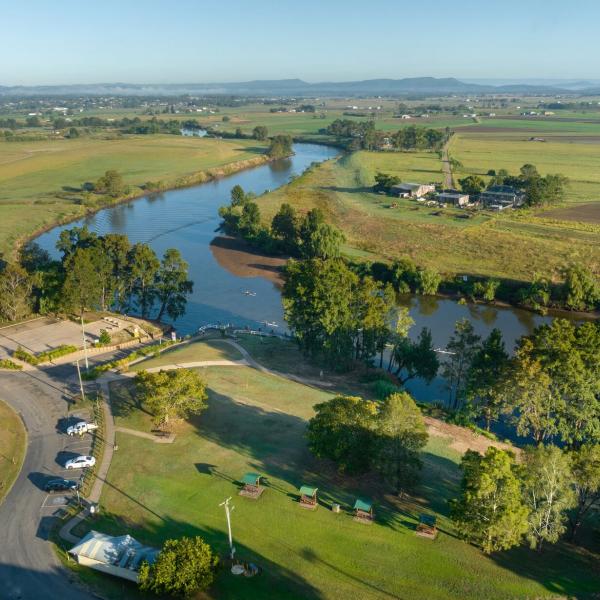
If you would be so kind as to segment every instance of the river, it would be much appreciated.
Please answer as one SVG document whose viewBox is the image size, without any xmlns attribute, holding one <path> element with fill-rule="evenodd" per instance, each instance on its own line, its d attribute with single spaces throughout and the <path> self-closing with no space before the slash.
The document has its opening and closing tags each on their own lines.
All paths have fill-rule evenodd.
<svg viewBox="0 0 600 600">
<path fill-rule="evenodd" d="M 125 233 L 132 243 L 143 242 L 150 244 L 160 256 L 169 247 L 178 248 L 189 265 L 189 274 L 194 283 L 194 291 L 188 302 L 186 314 L 175 323 L 177 330 L 182 334 L 195 332 L 201 325 L 218 322 L 265 328 L 265 322 L 278 324 L 278 332 L 285 329 L 279 289 L 271 279 L 259 276 L 243 277 L 222 266 L 215 257 L 212 242 L 217 235 L 220 219 L 217 212 L 219 207 L 229 202 L 231 188 L 239 183 L 245 191 L 260 194 L 284 185 L 295 175 L 301 174 L 311 163 L 324 161 L 337 155 L 340 150 L 322 145 L 296 144 L 294 157 L 273 162 L 220 179 L 192 187 L 151 195 L 106 209 L 71 224 L 57 227 L 39 236 L 35 241 L 54 256 L 58 256 L 55 245 L 61 231 L 70 227 L 86 225 L 99 235 L 110 233 Z M 424 325 L 432 330 L 435 347 L 444 348 L 457 320 L 467 318 L 472 321 L 478 334 L 484 337 L 495 327 L 502 331 L 508 349 L 512 350 L 516 339 L 531 332 L 536 325 L 551 321 L 551 317 L 544 317 L 515 308 L 500 308 L 481 305 L 461 305 L 451 300 L 428 297 L 414 297 L 407 300 L 415 325 L 410 335 L 416 336 Z M 427 387 L 421 382 L 411 382 L 408 387 L 421 401 L 444 398 L 442 382 L 439 378 Z M 248 291 L 255 295 L 244 294 Z"/>
</svg>

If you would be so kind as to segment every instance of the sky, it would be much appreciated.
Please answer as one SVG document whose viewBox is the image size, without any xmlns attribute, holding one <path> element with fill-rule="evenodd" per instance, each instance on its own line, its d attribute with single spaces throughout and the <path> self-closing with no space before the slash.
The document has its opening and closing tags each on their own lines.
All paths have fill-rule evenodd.
<svg viewBox="0 0 600 600">
<path fill-rule="evenodd" d="M 0 0 L 2 27 L 0 38 L 0 85 L 27 85 L 85 83 L 196 83 L 298 78 L 311 82 L 428 76 L 473 79 L 481 78 L 600 79 L 600 38 L 598 31 L 600 8 L 599 0 L 411 0 L 89 0 Z"/>
</svg>

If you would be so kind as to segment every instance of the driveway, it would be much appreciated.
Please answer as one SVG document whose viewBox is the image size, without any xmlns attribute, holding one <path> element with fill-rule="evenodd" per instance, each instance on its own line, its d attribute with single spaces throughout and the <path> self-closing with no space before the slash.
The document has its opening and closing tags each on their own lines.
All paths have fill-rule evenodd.
<svg viewBox="0 0 600 600">
<path fill-rule="evenodd" d="M 22 416 L 28 431 L 28 447 L 22 470 L 11 491 L 0 507 L 0 528 L 2 532 L 2 542 L 0 546 L 0 597 L 4 600 L 38 600 L 42 598 L 59 598 L 63 600 L 84 600 L 92 597 L 79 586 L 75 575 L 62 567 L 47 539 L 55 518 L 54 513 L 60 510 L 65 501 L 61 495 L 49 496 L 43 491 L 44 482 L 56 475 L 73 477 L 74 471 L 65 471 L 59 461 L 65 456 L 89 451 L 88 439 L 74 439 L 58 432 L 57 427 L 67 416 L 67 399 L 70 392 L 65 386 L 41 370 L 31 370 L 23 373 L 0 373 L 0 396 Z"/>
</svg>

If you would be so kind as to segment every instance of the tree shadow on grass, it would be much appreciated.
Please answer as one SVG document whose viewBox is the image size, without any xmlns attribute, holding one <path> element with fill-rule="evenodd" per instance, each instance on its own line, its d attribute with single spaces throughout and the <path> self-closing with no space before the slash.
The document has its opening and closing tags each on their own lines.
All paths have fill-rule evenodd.
<svg viewBox="0 0 600 600">
<path fill-rule="evenodd" d="M 123 382 L 110 382 L 110 396 L 111 410 L 114 417 L 119 418 L 123 418 L 128 416 L 135 411 L 139 411 L 149 416 L 153 416 L 143 405 L 136 396 L 134 380 L 128 380 Z"/>
<path fill-rule="evenodd" d="M 552 594 L 556 597 L 582 598 L 596 598 L 600 587 L 600 573 L 598 569 L 598 555 L 578 546 L 564 542 L 548 546 L 541 552 L 536 552 L 524 546 L 517 547 L 509 551 L 493 554 L 490 558 L 504 568 L 520 576 L 540 583 Z"/>
<path fill-rule="evenodd" d="M 131 524 L 118 516 L 108 513 L 96 520 L 85 521 L 86 532 L 92 529 L 112 535 L 122 535 L 129 532 L 142 543 L 160 548 L 166 539 L 201 536 L 221 558 L 221 564 L 214 582 L 210 589 L 211 597 L 235 600 L 246 597 L 269 600 L 275 598 L 318 600 L 323 597 L 320 591 L 307 582 L 302 576 L 266 558 L 249 547 L 234 540 L 237 560 L 248 563 L 253 563 L 259 567 L 261 573 L 251 578 L 230 574 L 229 548 L 225 524 L 225 516 L 223 530 L 207 527 L 200 527 L 191 523 L 164 517 L 159 521 L 149 522 L 132 532 Z M 295 552 L 301 560 L 305 558 L 281 539 L 281 553 Z M 131 585 L 125 598 L 142 598 L 135 586 Z"/>
<path fill-rule="evenodd" d="M 322 186 L 318 189 L 328 191 L 347 193 L 376 193 L 371 186 L 344 187 L 340 186 Z"/>
</svg>

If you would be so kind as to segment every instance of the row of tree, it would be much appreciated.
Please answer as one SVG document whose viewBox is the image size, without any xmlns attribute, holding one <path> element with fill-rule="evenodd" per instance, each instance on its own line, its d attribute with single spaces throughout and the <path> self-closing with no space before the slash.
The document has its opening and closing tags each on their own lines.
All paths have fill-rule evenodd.
<svg viewBox="0 0 600 600">
<path fill-rule="evenodd" d="M 61 260 L 52 260 L 47 252 L 34 243 L 27 244 L 21 252 L 20 262 L 6 265 L 0 275 L 0 317 L 11 322 L 25 317 L 33 310 L 43 314 L 63 311 L 81 313 L 88 309 L 138 311 L 144 319 L 153 316 L 160 321 L 167 314 L 173 321 L 184 314 L 188 295 L 192 292 L 193 284 L 188 278 L 188 266 L 177 249 L 168 249 L 160 261 L 150 246 L 140 243 L 132 245 L 124 234 L 97 235 L 83 226 L 61 231 L 56 247 L 62 254 Z"/>
<path fill-rule="evenodd" d="M 290 204 L 282 204 L 279 210 L 272 220 L 270 227 L 263 225 L 259 208 L 254 194 L 244 192 L 240 185 L 232 187 L 230 205 L 219 208 L 219 214 L 223 220 L 221 227 L 228 233 L 239 235 L 252 244 L 267 252 L 307 258 L 319 257 L 324 258 L 337 257 L 340 253 L 340 247 L 344 240 L 342 233 L 335 227 L 326 223 L 323 212 L 317 208 L 311 210 L 302 218 Z"/>
<path fill-rule="evenodd" d="M 491 446 L 484 455 L 468 450 L 460 461 L 463 474 L 459 497 L 451 501 L 451 514 L 462 537 L 481 546 L 485 553 L 507 549 L 520 544 L 525 537 L 531 547 L 540 551 L 545 543 L 556 543 L 569 527 L 571 540 L 574 540 L 581 526 L 587 521 L 600 497 L 600 446 L 592 445 L 569 451 L 550 445 L 526 447 L 519 462 L 514 454 Z"/>
<path fill-rule="evenodd" d="M 328 135 L 335 136 L 340 142 L 345 142 L 349 149 L 354 150 L 360 149 L 373 150 L 380 150 L 388 148 L 405 151 L 412 150 L 439 150 L 447 140 L 450 134 L 450 130 L 442 131 L 437 129 L 413 126 L 404 127 L 393 133 L 376 130 L 374 120 L 364 121 L 357 121 L 349 119 L 337 119 L 322 131 Z"/>
<path fill-rule="evenodd" d="M 437 371 L 437 362 L 433 353 L 431 334 L 426 330 L 422 331 L 419 340 L 415 343 L 405 340 L 408 329 L 403 311 L 397 308 L 396 295 L 390 284 L 384 285 L 367 276 L 362 277 L 348 267 L 342 259 L 328 259 L 314 258 L 300 261 L 290 260 L 285 268 L 285 282 L 283 290 L 283 302 L 286 320 L 294 334 L 301 350 L 307 356 L 339 370 L 350 369 L 354 360 L 370 364 L 377 354 L 381 365 L 386 345 L 392 342 L 395 363 L 390 362 L 388 369 L 396 368 L 396 373 L 406 367 L 425 379 L 432 379 Z"/>
</svg>

